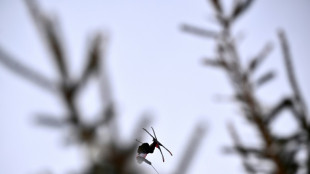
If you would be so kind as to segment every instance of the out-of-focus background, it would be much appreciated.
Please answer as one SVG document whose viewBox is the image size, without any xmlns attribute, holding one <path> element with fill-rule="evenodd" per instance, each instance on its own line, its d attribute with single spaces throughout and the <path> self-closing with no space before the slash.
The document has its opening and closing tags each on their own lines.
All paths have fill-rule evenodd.
<svg viewBox="0 0 310 174">
<path fill-rule="evenodd" d="M 88 1 L 67 0 L 63 1 L 37 0 L 35 3 L 41 12 L 57 22 L 57 27 L 65 53 L 65 63 L 71 79 L 78 79 L 87 61 L 88 50 L 96 33 L 101 33 L 104 37 L 104 64 L 104 72 L 109 81 L 109 91 L 115 107 L 115 122 L 107 128 L 103 125 L 102 132 L 117 126 L 117 146 L 124 147 L 132 145 L 138 137 L 137 130 L 142 136 L 140 140 L 150 143 L 152 139 L 144 133 L 138 122 L 145 118 L 151 119 L 146 128 L 154 127 L 158 137 L 173 153 L 172 157 L 163 150 L 166 160 L 163 164 L 158 150 L 147 157 L 161 174 L 165 174 L 177 172 L 186 151 L 195 134 L 196 127 L 200 127 L 204 133 L 198 134 L 196 152 L 188 152 L 193 155 L 186 173 L 214 173 L 233 174 L 248 173 L 243 169 L 242 161 L 238 155 L 224 153 L 223 147 L 233 146 L 233 142 L 227 127 L 227 123 L 233 123 L 238 131 L 243 142 L 253 145 L 257 143 L 257 134 L 241 115 L 238 106 L 228 98 L 234 93 L 226 74 L 215 68 L 203 66 L 203 57 L 214 57 L 216 48 L 214 40 L 194 36 L 181 30 L 183 23 L 217 31 L 222 30 L 216 25 L 211 1 L 201 0 L 190 0 L 150 1 L 141 0 L 123 1 L 104 1 L 100 0 Z M 62 98 L 35 85 L 8 69 L 5 64 L 0 64 L 0 173 L 23 174 L 49 173 L 54 174 L 83 173 L 92 163 L 87 144 L 69 144 L 65 141 L 72 132 L 68 127 L 57 129 L 46 128 L 37 124 L 36 116 L 45 113 L 60 118 L 65 117 L 66 107 Z M 283 29 L 289 41 L 295 74 L 305 101 L 310 101 L 309 65 L 310 15 L 310 2 L 306 0 L 261 0 L 257 0 L 240 17 L 232 30 L 232 34 L 239 38 L 238 45 L 242 65 L 247 64 L 250 58 L 256 55 L 267 42 L 271 42 L 274 49 L 257 72 L 275 70 L 277 78 L 255 92 L 264 106 L 272 105 L 291 92 L 286 73 L 283 58 L 277 33 L 279 29 Z M 0 0 L 0 48 L 18 61 L 52 81 L 58 82 L 60 78 L 54 62 L 30 13 L 26 1 L 20 0 Z M 77 107 L 85 122 L 91 122 L 96 119 L 95 115 L 101 111 L 102 100 L 97 78 L 89 80 L 75 101 Z M 298 125 L 286 110 L 272 127 L 271 131 L 285 136 L 298 129 Z M 145 171 L 141 173 L 156 173 L 150 166 L 133 164 L 137 168 Z M 221 0 L 222 5 L 228 12 L 234 0 Z M 104 140 L 107 132 L 99 135 Z M 134 164 L 135 159 L 133 154 L 130 158 Z"/>
</svg>

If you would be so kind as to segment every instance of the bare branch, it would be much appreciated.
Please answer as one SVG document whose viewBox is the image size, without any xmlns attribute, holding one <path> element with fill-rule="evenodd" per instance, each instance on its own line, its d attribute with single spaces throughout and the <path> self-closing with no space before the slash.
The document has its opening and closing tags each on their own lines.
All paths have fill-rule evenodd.
<svg viewBox="0 0 310 174">
<path fill-rule="evenodd" d="M 218 37 L 218 33 L 216 33 L 216 32 L 204 29 L 189 25 L 185 24 L 184 23 L 181 27 L 181 30 L 185 32 L 193 34 L 197 36 L 208 38 L 216 39 Z"/>
<path fill-rule="evenodd" d="M 185 174 L 188 169 L 189 166 L 202 140 L 205 133 L 205 129 L 206 129 L 204 125 L 200 124 L 195 128 L 194 132 L 191 137 L 182 158 L 181 159 L 179 165 L 178 163 L 177 171 L 174 173 L 177 174 Z"/>
<path fill-rule="evenodd" d="M 260 87 L 271 80 L 275 77 L 275 73 L 272 71 L 270 71 L 268 72 L 262 76 L 256 81 L 255 85 L 257 88 Z"/>
<path fill-rule="evenodd" d="M 300 108 L 299 112 L 301 112 L 304 118 L 305 117 L 307 112 L 306 109 L 306 105 L 304 100 L 301 94 L 296 78 L 295 73 L 291 59 L 291 55 L 290 50 L 286 36 L 284 32 L 285 31 L 279 31 L 279 33 L 278 33 L 280 41 L 283 54 L 285 62 L 285 64 L 289 81 L 295 95 L 297 101 L 300 106 Z"/>
<path fill-rule="evenodd" d="M 231 20 L 235 21 L 233 20 L 235 20 L 243 13 L 247 10 L 254 1 L 255 0 L 244 0 L 246 1 L 237 0 L 233 9 L 231 16 Z"/>
<path fill-rule="evenodd" d="M 45 77 L 40 74 L 42 73 L 39 73 L 26 66 L 19 62 L 17 60 L 10 56 L 0 47 L 0 63 L 4 65 L 7 68 L 14 72 L 18 75 L 30 81 L 40 87 L 51 92 L 58 92 L 58 89 L 55 84 L 50 81 Z"/>
<path fill-rule="evenodd" d="M 51 50 L 54 56 L 54 59 L 61 75 L 62 75 L 63 80 L 67 80 L 69 75 L 68 76 L 68 72 L 67 67 L 65 63 L 65 59 L 62 42 L 59 36 L 59 31 L 56 30 L 56 26 L 51 20 L 47 19 L 46 21 L 41 21 L 45 23 L 45 25 L 44 25 L 46 29 L 45 32 L 46 30 L 47 43 Z"/>
<path fill-rule="evenodd" d="M 67 125 L 67 123 L 68 123 L 66 119 L 58 119 L 53 116 L 48 115 L 44 114 L 41 114 L 37 116 L 35 120 L 37 124 L 44 126 L 50 127 L 53 128 L 61 128 Z"/>
<path fill-rule="evenodd" d="M 106 54 L 106 48 L 107 40 L 108 40 L 106 36 L 104 36 L 103 35 L 101 45 L 102 43 L 102 50 L 100 58 L 101 58 L 98 64 L 99 68 L 99 74 L 98 72 L 100 89 L 102 100 L 102 101 L 106 103 L 106 106 L 113 105 L 113 99 L 112 92 L 113 94 L 111 83 L 108 72 Z"/>
<path fill-rule="evenodd" d="M 258 55 L 251 60 L 248 67 L 248 71 L 249 73 L 253 73 L 265 59 L 271 52 L 273 49 L 273 45 L 271 43 L 267 43 L 259 53 Z"/>
<path fill-rule="evenodd" d="M 266 114 L 266 123 L 271 123 L 279 114 L 279 113 L 285 109 L 294 109 L 294 101 L 293 103 L 292 98 L 288 97 L 289 98 L 284 98 L 275 106 L 267 113 L 269 114 Z"/>
<path fill-rule="evenodd" d="M 222 5 L 221 4 L 220 0 L 210 0 L 211 3 L 218 13 L 221 13 L 219 14 L 223 13 Z"/>
<path fill-rule="evenodd" d="M 234 146 L 237 147 L 242 148 L 243 146 L 239 137 L 232 123 L 228 123 L 230 124 L 227 124 L 228 129 L 234 142 Z M 252 165 L 250 165 L 249 161 L 247 159 L 247 154 L 243 153 L 241 153 L 239 152 L 240 157 L 241 155 L 242 161 L 244 166 L 247 171 L 247 172 L 251 173 L 255 173 L 255 170 Z"/>
<path fill-rule="evenodd" d="M 227 147 L 223 149 L 224 151 L 224 153 L 236 153 L 241 154 L 245 156 L 251 155 L 255 155 L 259 157 L 264 157 L 266 156 L 265 152 L 261 149 L 249 147 L 235 146 L 233 147 Z"/>
<path fill-rule="evenodd" d="M 293 66 L 291 56 L 290 49 L 285 33 L 281 29 L 278 33 L 283 54 L 284 57 L 287 74 L 290 84 L 291 87 L 294 93 L 296 100 L 296 104 L 297 114 L 294 116 L 299 117 L 299 123 L 305 132 L 307 132 L 307 136 L 308 140 L 306 144 L 306 146 L 310 147 L 310 128 L 307 116 L 308 116 L 306 104 L 302 96 L 298 85 Z M 307 151 L 307 160 L 306 162 L 308 173 L 310 172 L 310 148 L 308 148 Z"/>
<path fill-rule="evenodd" d="M 68 71 L 65 62 L 65 56 L 62 43 L 60 36 L 60 33 L 57 27 L 57 24 L 53 21 L 47 16 L 42 14 L 37 6 L 35 0 L 26 0 L 26 3 L 28 7 L 31 16 L 36 24 L 36 25 L 42 36 L 45 41 L 46 44 L 50 50 L 52 54 L 63 80 L 67 80 L 68 78 Z"/>
<path fill-rule="evenodd" d="M 229 123 L 227 126 L 233 140 L 236 146 L 241 146 L 242 144 L 240 139 L 235 129 L 235 128 L 232 123 Z"/>
<path fill-rule="evenodd" d="M 208 66 L 219 67 L 224 68 L 224 69 L 228 68 L 227 65 L 227 63 L 222 59 L 212 59 L 206 58 L 203 60 L 203 64 Z"/>
<path fill-rule="evenodd" d="M 100 60 L 101 52 L 100 47 L 101 49 L 101 35 L 99 34 L 97 34 L 90 45 L 91 45 L 87 56 L 87 61 L 88 61 L 82 73 L 82 76 L 79 82 L 81 84 L 85 84 L 86 82 L 86 81 L 91 74 L 95 72 L 98 72 L 99 60 Z"/>
</svg>

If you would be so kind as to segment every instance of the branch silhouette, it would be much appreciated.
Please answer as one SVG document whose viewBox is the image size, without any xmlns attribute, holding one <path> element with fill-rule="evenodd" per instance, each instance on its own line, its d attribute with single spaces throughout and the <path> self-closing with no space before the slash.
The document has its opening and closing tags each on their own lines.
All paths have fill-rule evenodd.
<svg viewBox="0 0 310 174">
<path fill-rule="evenodd" d="M 289 45 L 285 33 L 281 30 L 278 34 L 287 72 L 288 80 L 293 93 L 287 97 L 283 97 L 279 102 L 269 109 L 262 107 L 264 102 L 259 100 L 256 96 L 256 90 L 260 88 L 275 78 L 275 73 L 271 71 L 265 73 L 256 80 L 252 76 L 272 50 L 272 43 L 267 43 L 260 53 L 250 61 L 250 63 L 244 68 L 240 61 L 241 58 L 235 42 L 236 38 L 231 33 L 237 19 L 243 16 L 250 8 L 254 4 L 254 0 L 238 0 L 233 4 L 231 13 L 225 13 L 220 0 L 208 0 L 214 9 L 220 30 L 217 35 L 216 39 L 213 37 L 207 37 L 214 40 L 216 45 L 216 57 L 211 59 L 209 58 L 203 60 L 204 65 L 218 68 L 226 73 L 231 84 L 234 90 L 234 102 L 237 102 L 241 109 L 243 117 L 253 129 L 257 132 L 262 143 L 259 148 L 246 146 L 241 141 L 234 128 L 231 123 L 228 128 L 235 145 L 231 148 L 226 148 L 225 152 L 233 152 L 238 154 L 242 160 L 244 168 L 247 173 L 262 173 L 285 174 L 297 173 L 301 171 L 305 171 L 310 172 L 310 140 L 309 117 L 307 113 L 307 107 L 303 98 L 294 72 Z M 299 125 L 298 131 L 284 137 L 271 132 L 272 124 L 281 117 L 280 113 L 284 110 L 289 110 L 295 120 Z M 302 161 L 296 160 L 298 153 L 303 150 L 307 151 L 307 159 Z M 209 31 L 204 29 L 197 30 L 182 30 L 193 34 L 204 37 L 201 31 Z M 186 24 L 187 28 L 196 28 Z M 266 165 L 266 161 L 273 165 Z"/>
</svg>

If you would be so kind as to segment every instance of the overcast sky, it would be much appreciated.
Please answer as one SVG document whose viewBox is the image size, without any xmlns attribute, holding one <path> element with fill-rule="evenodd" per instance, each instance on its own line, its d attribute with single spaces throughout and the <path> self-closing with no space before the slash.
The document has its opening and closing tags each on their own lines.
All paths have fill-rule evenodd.
<svg viewBox="0 0 310 174">
<path fill-rule="evenodd" d="M 148 157 L 162 174 L 174 171 L 191 134 L 198 122 L 207 122 L 208 130 L 188 173 L 196 174 L 206 170 L 210 173 L 231 174 L 243 174 L 243 168 L 237 156 L 222 155 L 221 148 L 232 144 L 226 125 L 229 120 L 235 123 L 246 142 L 255 142 L 255 134 L 245 127 L 246 123 L 239 115 L 238 107 L 230 103 L 214 100 L 219 95 L 229 96 L 232 92 L 226 77 L 221 71 L 202 66 L 201 61 L 203 57 L 214 55 L 214 41 L 189 35 L 180 31 L 180 25 L 185 23 L 208 28 L 214 28 L 212 21 L 212 10 L 206 0 L 136 0 L 126 1 L 116 0 L 112 1 L 104 0 L 83 1 L 69 0 L 39 0 L 42 10 L 54 16 L 59 21 L 70 63 L 70 71 L 73 76 L 79 72 L 84 61 L 88 43 L 94 32 L 106 32 L 109 37 L 107 60 L 108 69 L 119 114 L 118 122 L 121 129 L 121 138 L 124 143 L 134 141 L 136 137 L 132 134 L 135 124 L 144 112 L 150 112 L 154 115 L 152 124 L 158 135 L 174 154 L 173 158 L 166 155 L 166 162 L 162 164 L 160 154 L 156 153 Z M 56 174 L 64 174 L 84 168 L 83 154 L 77 146 L 64 146 L 64 132 L 35 126 L 33 122 L 34 115 L 40 113 L 52 113 L 59 116 L 63 111 L 58 98 L 25 81 L 0 65 L 0 173 L 19 174 L 31 174 L 42 171 L 48 170 Z M 290 94 L 286 79 L 276 31 L 281 28 L 285 30 L 290 41 L 294 64 L 300 85 L 306 101 L 310 101 L 309 65 L 310 15 L 310 0 L 260 0 L 255 2 L 250 10 L 238 22 L 234 30 L 235 34 L 242 33 L 245 37 L 239 47 L 243 62 L 247 62 L 254 55 L 269 41 L 273 43 L 275 49 L 258 73 L 272 69 L 276 70 L 277 78 L 257 92 L 266 104 L 274 104 L 281 96 Z M 0 0 L 0 46 L 22 62 L 50 78 L 56 80 L 58 77 L 47 51 L 42 42 L 22 0 Z M 88 87 L 86 93 L 81 97 L 79 105 L 86 116 L 98 112 L 98 94 L 93 84 Z M 289 133 L 296 126 L 286 114 L 283 119 L 279 120 L 273 131 L 283 134 Z M 143 141 L 152 141 L 146 135 Z M 152 173 L 152 169 L 146 168 Z"/>
</svg>

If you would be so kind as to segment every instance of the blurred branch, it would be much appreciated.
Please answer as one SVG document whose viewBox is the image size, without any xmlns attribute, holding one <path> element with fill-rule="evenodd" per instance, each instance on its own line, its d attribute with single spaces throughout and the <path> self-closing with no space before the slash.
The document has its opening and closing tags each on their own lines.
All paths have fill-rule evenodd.
<svg viewBox="0 0 310 174">
<path fill-rule="evenodd" d="M 265 59 L 270 53 L 272 51 L 273 47 L 271 43 L 267 43 L 255 58 L 253 58 L 249 64 L 249 65 L 248 69 L 249 73 L 253 73 Z"/>
<path fill-rule="evenodd" d="M 112 85 L 110 80 L 109 77 L 108 70 L 106 64 L 107 64 L 106 57 L 105 58 L 106 54 L 107 43 L 108 39 L 106 35 L 103 35 L 101 41 L 102 39 L 101 61 L 98 61 L 99 67 L 99 80 L 100 92 L 102 100 L 107 103 L 107 107 L 109 105 L 113 105 L 113 98 L 111 94 L 113 93 L 112 89 Z"/>
<path fill-rule="evenodd" d="M 67 67 L 65 63 L 65 56 L 62 43 L 57 26 L 54 21 L 53 21 L 47 16 L 42 14 L 36 4 L 34 0 L 25 0 L 26 4 L 28 7 L 31 16 L 36 24 L 37 27 L 44 39 L 46 44 L 50 50 L 53 55 L 54 60 L 57 66 L 62 78 L 65 80 L 68 80 L 68 72 Z"/>
<path fill-rule="evenodd" d="M 260 87 L 271 80 L 275 77 L 275 73 L 272 71 L 270 71 L 268 72 L 263 75 L 256 81 L 255 85 L 257 88 Z"/>
<path fill-rule="evenodd" d="M 231 16 L 231 19 L 234 20 L 235 20 L 245 12 L 250 6 L 254 1 L 255 0 L 236 0 L 235 3 Z"/>
<path fill-rule="evenodd" d="M 24 65 L 12 57 L 10 57 L 0 46 L 0 63 L 13 72 L 14 72 L 18 75 L 30 81 L 40 87 L 53 93 L 58 92 L 58 89 L 55 84 L 50 81 L 39 73 Z"/>
<path fill-rule="evenodd" d="M 63 127 L 67 125 L 67 120 L 63 119 L 57 119 L 53 116 L 52 116 L 45 114 L 41 114 L 39 115 L 38 115 L 36 119 L 36 123 L 43 126 L 54 128 L 59 128 Z"/>
<path fill-rule="evenodd" d="M 228 66 L 226 62 L 222 59 L 212 59 L 206 58 L 203 60 L 203 64 L 208 66 L 219 67 L 226 69 L 228 69 Z"/>
<path fill-rule="evenodd" d="M 233 146 L 235 147 L 230 147 L 224 148 L 224 152 L 227 153 L 236 153 L 244 155 L 244 157 L 246 157 L 250 155 L 254 155 L 253 154 L 257 156 L 264 157 L 267 155 L 263 155 L 264 153 L 265 152 L 258 148 L 247 147 L 237 146 Z"/>
<path fill-rule="evenodd" d="M 188 33 L 193 34 L 197 36 L 208 38 L 214 38 L 214 39 L 218 37 L 218 34 L 216 32 L 204 29 L 203 29 L 193 26 L 185 24 L 184 23 L 181 27 L 181 30 Z"/>
<path fill-rule="evenodd" d="M 293 89 L 294 94 L 299 107 L 299 111 L 298 109 L 299 114 L 302 114 L 302 119 L 306 119 L 307 112 L 306 109 L 306 105 L 300 91 L 295 75 L 293 66 L 292 64 L 290 51 L 285 33 L 283 31 L 279 31 L 279 37 L 282 50 L 285 62 L 285 64 L 289 81 L 292 89 Z"/>
<path fill-rule="evenodd" d="M 236 46 L 235 39 L 232 35 L 232 27 L 237 19 L 253 4 L 254 0 L 236 0 L 231 12 L 230 16 L 226 16 L 220 1 L 209 0 L 217 13 L 215 17 L 221 25 L 221 32 L 217 35 L 221 36 L 216 38 L 216 59 L 206 59 L 203 63 L 216 67 L 221 67 L 227 74 L 234 90 L 234 98 L 240 105 L 244 117 L 248 122 L 257 132 L 262 143 L 262 146 L 258 148 L 246 147 L 242 145 L 238 136 L 231 124 L 229 127 L 230 132 L 235 144 L 233 148 L 242 158 L 244 167 L 248 173 L 265 173 L 284 174 L 295 173 L 296 169 L 296 154 L 298 154 L 298 146 L 292 144 L 300 143 L 306 147 L 310 147 L 310 130 L 307 120 L 306 106 L 299 89 L 291 62 L 290 54 L 286 38 L 283 32 L 279 32 L 280 40 L 285 60 L 286 67 L 288 74 L 290 83 L 295 95 L 291 98 L 284 98 L 278 105 L 274 106 L 271 110 L 266 112 L 262 106 L 262 102 L 260 102 L 256 96 L 255 91 L 258 87 L 272 80 L 275 76 L 273 71 L 267 72 L 260 76 L 258 80 L 253 81 L 253 77 L 251 76 L 272 50 L 272 46 L 270 43 L 266 44 L 260 53 L 253 59 L 252 59 L 247 67 L 243 68 L 240 55 Z M 290 109 L 296 120 L 302 128 L 295 133 L 298 136 L 291 136 L 282 137 L 280 142 L 278 136 L 271 131 L 272 122 L 278 117 L 283 109 Z M 267 170 L 262 166 L 251 162 L 248 157 L 254 155 L 257 162 L 262 162 L 266 161 L 271 162 L 272 167 Z M 307 165 L 310 166 L 310 148 L 308 148 L 307 153 Z M 303 142 L 302 137 L 306 134 L 307 143 Z M 203 31 L 201 28 L 197 31 Z M 209 38 L 213 38 L 208 35 Z"/>
<path fill-rule="evenodd" d="M 60 98 L 65 108 L 65 118 L 56 118 L 49 114 L 42 114 L 37 116 L 35 120 L 38 124 L 54 128 L 62 128 L 65 126 L 69 128 L 70 136 L 68 136 L 68 143 L 74 143 L 79 145 L 83 145 L 83 151 L 85 148 L 89 156 L 87 163 L 88 167 L 80 173 L 97 174 L 105 173 L 122 174 L 131 174 L 142 173 L 140 169 L 136 168 L 133 164 L 134 154 L 136 151 L 137 146 L 136 142 L 125 145 L 119 139 L 118 134 L 118 126 L 115 118 L 117 113 L 115 107 L 107 71 L 105 55 L 106 51 L 106 39 L 99 33 L 95 36 L 90 45 L 88 54 L 86 58 L 86 62 L 81 71 L 81 76 L 77 81 L 73 81 L 70 76 L 66 57 L 62 38 L 57 23 L 52 20 L 48 16 L 41 12 L 35 0 L 25 0 L 26 4 L 33 20 L 44 40 L 51 54 L 56 65 L 56 68 L 60 75 L 60 84 L 51 82 L 38 73 L 12 58 L 4 51 L 0 48 L 0 63 L 9 69 L 21 76 L 43 88 L 56 93 L 56 96 Z M 100 111 L 101 111 L 94 121 L 89 123 L 82 117 L 84 116 L 79 107 L 78 102 L 79 95 L 83 92 L 82 87 L 85 86 L 93 74 L 100 89 L 102 100 Z M 148 123 L 147 119 L 143 118 L 138 126 L 144 125 Z M 133 135 L 141 135 L 141 133 Z"/>
<path fill-rule="evenodd" d="M 187 142 L 189 142 L 183 155 L 179 163 L 176 171 L 175 174 L 183 174 L 187 173 L 188 168 L 192 161 L 194 156 L 197 151 L 200 144 L 204 137 L 206 127 L 202 124 L 201 124 L 197 126 L 191 136 L 191 139 Z"/>
<path fill-rule="evenodd" d="M 232 123 L 229 123 L 227 126 L 233 140 L 235 148 L 237 149 L 237 151 L 241 157 L 242 158 L 242 162 L 245 167 L 246 171 L 249 173 L 255 173 L 255 169 L 252 167 L 247 159 L 247 155 L 248 155 L 244 149 L 240 139 Z M 244 150 L 241 150 L 242 149 Z"/>
<path fill-rule="evenodd" d="M 294 70 L 291 59 L 291 55 L 289 45 L 284 31 L 279 30 L 278 34 L 285 62 L 286 69 L 289 82 L 294 94 L 296 101 L 294 106 L 295 106 L 297 111 L 295 115 L 295 116 L 299 118 L 298 120 L 300 125 L 304 132 L 306 132 L 308 142 L 307 140 L 306 146 L 308 147 L 307 150 L 307 160 L 306 164 L 308 173 L 310 173 L 310 126 L 308 120 L 309 118 L 307 109 L 306 104 L 301 94 L 295 75 Z"/>
<path fill-rule="evenodd" d="M 29 12 L 35 23 L 37 27 L 39 32 L 41 33 L 46 44 L 50 50 L 56 64 L 56 66 L 61 76 L 61 96 L 69 111 L 70 112 L 69 117 L 69 123 L 77 126 L 82 123 L 80 123 L 80 117 L 74 102 L 76 94 L 75 86 L 74 86 L 69 78 L 68 70 L 65 62 L 65 58 L 64 54 L 63 47 L 60 37 L 60 32 L 56 28 L 56 24 L 48 17 L 42 13 L 36 4 L 35 0 L 25 0 L 26 4 L 29 10 Z"/>
<path fill-rule="evenodd" d="M 287 108 L 291 108 L 294 109 L 294 104 L 292 103 L 294 103 L 291 98 L 285 98 L 280 101 L 282 102 L 280 102 L 269 111 L 266 117 L 266 123 L 270 123 L 278 116 L 280 112 Z"/>
<path fill-rule="evenodd" d="M 94 73 L 98 73 L 99 69 L 98 71 L 99 67 L 98 66 L 100 62 L 99 61 L 101 55 L 100 53 L 101 43 L 102 41 L 100 33 L 99 35 L 98 33 L 92 41 L 90 45 L 89 51 L 87 57 L 87 63 L 85 67 L 81 77 L 77 85 L 77 89 L 79 89 L 84 83 L 85 85 L 88 78 L 89 80 L 89 76 Z"/>
<path fill-rule="evenodd" d="M 218 13 L 222 13 L 223 12 L 222 5 L 220 1 L 221 0 L 210 0 L 211 4 L 212 4 L 214 8 L 214 10 L 215 8 Z"/>
</svg>

